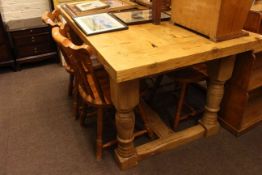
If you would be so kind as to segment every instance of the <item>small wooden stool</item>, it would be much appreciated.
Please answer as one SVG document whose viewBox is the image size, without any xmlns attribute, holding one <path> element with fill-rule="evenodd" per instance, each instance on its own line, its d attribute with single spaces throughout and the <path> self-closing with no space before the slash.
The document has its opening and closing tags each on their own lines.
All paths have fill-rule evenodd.
<svg viewBox="0 0 262 175">
<path fill-rule="evenodd" d="M 180 88 L 181 88 L 180 93 L 176 107 L 176 111 L 175 113 L 173 125 L 173 129 L 177 129 L 178 126 L 180 121 L 189 118 L 190 116 L 194 116 L 202 112 L 203 112 L 204 109 L 196 110 L 191 106 L 185 102 L 186 92 L 187 94 L 187 89 L 189 84 L 196 83 L 202 81 L 207 80 L 207 76 L 201 72 L 197 70 L 192 67 L 193 68 L 188 68 L 177 71 L 176 71 L 173 73 L 168 74 L 168 76 L 172 78 L 175 82 L 179 84 Z M 190 111 L 191 112 L 183 116 L 182 113 L 183 107 L 184 105 L 188 107 Z"/>
<path fill-rule="evenodd" d="M 186 68 L 179 70 L 166 74 L 169 78 L 173 79 L 173 83 L 171 84 L 175 83 L 178 84 L 181 90 L 180 91 L 176 108 L 175 117 L 174 115 L 173 129 L 177 129 L 178 126 L 180 121 L 189 118 L 190 116 L 194 116 L 204 111 L 202 110 L 204 109 L 198 110 L 196 110 L 185 102 L 186 92 L 187 94 L 187 89 L 189 84 L 196 83 L 202 81 L 207 80 L 207 68 L 205 64 L 200 64 L 192 67 Z M 155 93 L 156 93 L 157 89 L 159 89 L 164 75 L 161 75 L 156 78 L 153 89 L 149 98 L 150 99 L 152 100 Z M 186 115 L 182 115 L 182 111 L 184 105 L 188 107 L 190 111 L 190 113 Z"/>
</svg>

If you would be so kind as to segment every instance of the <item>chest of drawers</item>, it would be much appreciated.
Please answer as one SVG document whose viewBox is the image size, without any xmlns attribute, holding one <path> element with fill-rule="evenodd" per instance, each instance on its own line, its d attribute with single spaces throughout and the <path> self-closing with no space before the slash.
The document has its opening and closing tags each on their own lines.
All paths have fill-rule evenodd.
<svg viewBox="0 0 262 175">
<path fill-rule="evenodd" d="M 17 66 L 19 67 L 21 63 L 32 62 L 37 61 L 45 59 L 57 59 L 56 45 L 55 44 L 53 40 L 52 41 L 51 31 L 49 27 L 43 24 L 39 18 L 33 18 L 35 19 L 30 19 L 23 21 L 11 21 L 7 24 L 10 38 L 11 38 L 12 45 L 14 52 Z"/>
</svg>

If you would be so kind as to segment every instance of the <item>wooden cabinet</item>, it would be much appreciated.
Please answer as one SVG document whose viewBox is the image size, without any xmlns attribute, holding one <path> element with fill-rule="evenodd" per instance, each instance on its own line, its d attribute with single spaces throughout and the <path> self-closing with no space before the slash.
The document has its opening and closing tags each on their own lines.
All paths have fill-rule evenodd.
<svg viewBox="0 0 262 175">
<path fill-rule="evenodd" d="M 0 15 L 0 66 L 7 65 L 14 65 L 14 60 L 12 56 L 10 47 L 8 37 L 4 29 L 4 26 L 2 21 L 1 14 Z"/>
<path fill-rule="evenodd" d="M 226 84 L 225 91 L 225 96 L 223 100 L 220 116 L 220 120 L 222 125 L 226 128 L 233 132 L 234 134 L 238 135 L 259 124 L 262 122 L 262 53 L 256 53 L 252 56 L 248 55 L 242 57 L 238 57 L 235 64 L 235 68 L 231 80 Z M 261 11 L 253 10 L 259 8 L 256 3 L 252 10 L 249 14 L 249 17 L 244 28 L 253 32 L 262 33 L 262 4 L 259 4 Z"/>
<path fill-rule="evenodd" d="M 40 18 L 35 18 L 33 19 L 24 20 L 16 21 L 11 21 L 7 23 L 8 29 L 12 44 L 13 49 L 15 54 L 16 62 L 18 66 L 23 63 L 27 62 L 31 62 L 46 59 L 57 59 L 56 45 L 55 44 L 53 40 L 51 35 L 51 31 L 49 27 L 45 25 L 41 22 Z"/>
</svg>

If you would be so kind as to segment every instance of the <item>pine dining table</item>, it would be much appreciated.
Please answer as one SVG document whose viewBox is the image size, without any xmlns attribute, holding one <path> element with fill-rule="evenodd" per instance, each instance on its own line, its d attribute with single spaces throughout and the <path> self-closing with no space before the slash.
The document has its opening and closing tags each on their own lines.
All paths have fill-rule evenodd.
<svg viewBox="0 0 262 175">
<path fill-rule="evenodd" d="M 247 36 L 220 42 L 214 42 L 198 34 L 175 25 L 168 21 L 163 22 L 159 25 L 155 25 L 151 23 L 132 25 L 129 26 L 128 30 L 117 31 L 88 36 L 82 31 L 67 12 L 61 6 L 57 6 L 62 16 L 78 36 L 87 44 L 93 48 L 99 60 L 110 76 L 110 87 L 112 101 L 116 109 L 115 118 L 116 122 L 118 146 L 115 150 L 115 158 L 120 168 L 125 169 L 135 166 L 142 160 L 156 154 L 169 150 L 198 139 L 208 137 L 218 133 L 220 126 L 217 118 L 224 92 L 224 83 L 231 77 L 236 57 L 250 57 L 254 51 L 262 51 L 262 37 L 257 34 L 251 33 Z M 196 125 L 178 132 L 175 132 L 164 124 L 157 114 L 145 104 L 144 104 L 148 117 L 150 127 L 158 138 L 142 145 L 134 146 L 134 127 L 135 123 L 134 114 L 134 108 L 138 105 L 140 97 L 139 90 L 139 80 L 143 78 L 189 66 L 193 65 L 206 62 L 208 66 L 209 84 L 207 91 L 205 110 L 202 117 Z"/>
</svg>

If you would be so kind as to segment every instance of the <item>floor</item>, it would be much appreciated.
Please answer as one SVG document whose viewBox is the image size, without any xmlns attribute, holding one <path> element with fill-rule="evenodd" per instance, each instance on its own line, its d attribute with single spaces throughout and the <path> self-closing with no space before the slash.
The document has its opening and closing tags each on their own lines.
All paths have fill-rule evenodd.
<svg viewBox="0 0 262 175">
<path fill-rule="evenodd" d="M 68 77 L 63 68 L 56 64 L 46 64 L 36 67 L 28 67 L 19 72 L 14 72 L 6 70 L 0 72 L 0 175 L 51 175 L 122 174 L 148 174 L 152 175 L 156 174 L 201 175 L 260 175 L 262 171 L 262 125 L 259 126 L 242 136 L 237 138 L 222 128 L 218 135 L 206 139 L 202 139 L 180 147 L 174 150 L 157 155 L 143 161 L 136 167 L 123 172 L 119 170 L 114 161 L 112 150 L 106 150 L 102 161 L 96 161 L 94 151 L 95 127 L 90 125 L 86 128 L 80 127 L 79 122 L 74 120 L 73 115 L 71 100 L 67 95 L 67 89 Z"/>
</svg>

